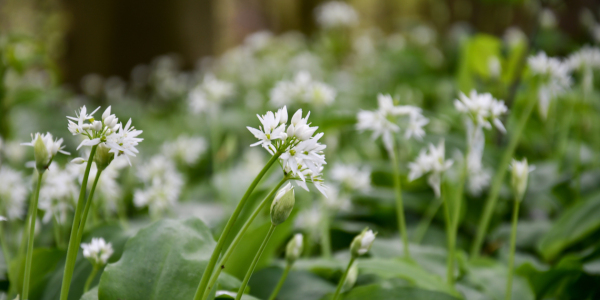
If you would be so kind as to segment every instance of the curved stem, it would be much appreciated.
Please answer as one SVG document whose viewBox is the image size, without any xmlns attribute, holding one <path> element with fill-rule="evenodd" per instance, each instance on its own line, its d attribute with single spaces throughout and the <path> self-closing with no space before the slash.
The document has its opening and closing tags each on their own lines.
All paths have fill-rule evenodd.
<svg viewBox="0 0 600 300">
<path fill-rule="evenodd" d="M 480 252 L 491 218 L 496 206 L 501 186 L 507 170 L 508 166 L 518 144 L 521 135 L 534 107 L 537 102 L 535 98 L 530 97 L 522 114 L 515 128 L 514 133 L 511 137 L 508 145 L 505 150 L 502 158 L 493 179 L 492 183 L 479 224 L 478 225 L 476 235 L 470 251 L 471 258 L 478 256 Z"/>
<path fill-rule="evenodd" d="M 292 265 L 291 263 L 287 263 L 283 273 L 278 283 L 268 299 L 271 300 L 275 300 L 285 281 L 291 269 Z"/>
<path fill-rule="evenodd" d="M 425 213 L 425 217 L 419 223 L 415 231 L 413 241 L 418 244 L 420 244 L 426 233 L 428 228 L 439 209 L 443 203 L 443 201 L 441 198 L 437 199 L 437 198 L 429 204 Z"/>
<path fill-rule="evenodd" d="M 67 300 L 68 298 L 71 281 L 79 248 L 79 244 L 77 241 L 77 237 L 83 210 L 88 179 L 93 159 L 97 149 L 97 146 L 93 146 L 90 153 L 81 186 L 80 193 L 75 212 L 68 245 L 67 255 L 61 290 L 60 300 Z"/>
<path fill-rule="evenodd" d="M 95 178 L 89 195 L 86 203 L 80 225 L 78 230 L 77 237 L 77 244 L 80 244 L 81 242 L 87 219 L 91 206 L 92 208 L 93 197 L 98 182 L 101 174 L 103 170 L 98 170 Z"/>
<path fill-rule="evenodd" d="M 394 172 L 394 181 L 396 204 L 396 208 L 399 230 L 403 244 L 404 256 L 410 258 L 409 246 L 408 241 L 408 237 L 406 227 L 404 211 L 401 189 L 400 171 L 395 147 L 395 142 L 394 147 L 390 152 L 390 157 L 392 161 Z"/>
<path fill-rule="evenodd" d="M 98 271 L 98 267 L 96 266 L 94 266 L 85 283 L 83 293 L 85 294 L 89 289 L 94 278 L 95 278 Z"/>
<path fill-rule="evenodd" d="M 271 224 L 271 226 L 261 245 L 252 262 L 244 278 L 237 295 L 235 299 L 236 300 L 240 300 L 242 296 L 250 278 L 264 250 L 276 228 L 276 225 Z"/>
<path fill-rule="evenodd" d="M 223 247 L 226 239 L 246 202 L 254 189 L 268 170 L 278 159 L 282 153 L 278 151 L 271 158 L 256 177 L 247 190 L 238 204 L 232 215 L 226 224 L 214 250 L 207 266 L 203 273 L 202 277 L 194 297 L 194 300 L 200 300 L 203 295 Z M 66 300 L 65 298 L 60 300 Z"/>
<path fill-rule="evenodd" d="M 514 260 L 516 244 L 517 227 L 518 221 L 519 207 L 520 201 L 517 199 L 515 199 L 514 203 L 512 219 L 512 224 L 510 242 L 510 247 L 509 262 L 507 283 L 505 295 L 505 300 L 510 300 L 512 295 L 512 282 L 513 276 Z"/>
<path fill-rule="evenodd" d="M 220 274 L 225 267 L 225 265 L 243 236 L 255 219 L 274 196 L 281 186 L 288 180 L 287 176 L 280 181 L 262 201 L 257 207 L 238 232 L 234 239 L 229 246 L 221 259 L 218 264 L 219 266 L 215 270 L 211 276 L 205 292 L 202 299 L 207 299 L 211 290 L 216 283 Z"/>
<path fill-rule="evenodd" d="M 348 275 L 350 269 L 356 258 L 353 256 L 350 260 L 346 269 L 339 281 L 334 295 L 332 299 L 333 300 L 337 300 L 341 292 L 341 290 L 343 286 Z"/>
<path fill-rule="evenodd" d="M 34 240 L 35 238 L 35 226 L 37 215 L 37 210 L 43 172 L 39 172 L 37 185 L 33 200 L 31 213 L 29 217 L 29 231 L 27 251 L 26 258 L 25 269 L 25 273 L 23 283 L 23 290 L 21 295 L 23 300 L 28 300 L 29 289 L 31 272 Z"/>
</svg>

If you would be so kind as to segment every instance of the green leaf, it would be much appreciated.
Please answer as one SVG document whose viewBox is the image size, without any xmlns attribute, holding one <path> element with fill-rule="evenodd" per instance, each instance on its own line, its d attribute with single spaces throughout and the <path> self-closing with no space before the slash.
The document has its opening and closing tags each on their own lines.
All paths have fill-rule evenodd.
<svg viewBox="0 0 600 300">
<path fill-rule="evenodd" d="M 494 36 L 482 34 L 478 34 L 466 41 L 461 50 L 460 59 L 457 77 L 460 91 L 467 93 L 472 89 L 476 88 L 476 83 L 475 79 L 478 77 L 488 78 L 490 76 L 489 69 L 489 59 L 492 57 L 496 57 L 500 60 L 501 41 Z"/>
<path fill-rule="evenodd" d="M 473 259 L 467 263 L 467 274 L 462 283 L 475 288 L 492 299 L 503 299 L 506 291 L 506 281 L 508 273 L 507 266 L 491 259 L 483 258 Z M 532 300 L 536 297 L 527 282 L 522 276 L 517 275 L 513 277 L 512 295 L 511 299 L 520 300 Z"/>
<path fill-rule="evenodd" d="M 277 297 L 278 300 L 293 300 L 316 299 L 320 299 L 325 295 L 335 291 L 336 286 L 329 282 L 309 272 L 303 271 L 291 271 L 285 281 Z M 261 299 L 268 299 L 279 280 L 283 272 L 282 268 L 270 267 L 259 271 L 253 274 L 249 283 L 251 294 Z"/>
<path fill-rule="evenodd" d="M 572 256 L 566 256 L 555 266 L 550 269 L 539 269 L 530 263 L 525 263 L 517 269 L 517 273 L 527 277 L 531 286 L 534 290 L 537 297 L 541 298 L 546 295 L 550 294 L 564 286 L 561 282 L 568 282 L 576 280 L 582 274 L 582 267 L 578 257 Z"/>
<path fill-rule="evenodd" d="M 459 299 L 447 294 L 438 292 L 425 290 L 412 287 L 405 287 L 393 280 L 391 281 L 385 281 L 381 283 L 357 287 L 348 292 L 343 299 L 346 300 L 382 299 L 407 300 L 450 300 Z"/>
<path fill-rule="evenodd" d="M 216 244 L 208 227 L 201 220 L 194 218 L 184 220 L 161 220 L 146 228 L 141 230 L 127 242 L 121 259 L 116 263 L 107 266 L 101 278 L 99 288 L 99 298 L 104 300 L 119 299 L 135 300 L 170 299 L 192 299 L 204 269 Z"/>
<path fill-rule="evenodd" d="M 600 228 L 600 197 L 600 193 L 596 193 L 585 201 L 577 204 L 568 209 L 553 225 L 549 231 L 543 236 L 538 245 L 538 249 L 543 258 L 547 260 L 553 260 L 564 250 L 568 247 L 582 240 Z"/>
<path fill-rule="evenodd" d="M 96 286 L 84 294 L 81 298 L 81 300 L 98 300 L 98 286 Z"/>
<path fill-rule="evenodd" d="M 237 294 L 236 292 L 224 291 L 217 291 L 217 295 L 219 295 L 214 299 L 235 299 Z M 241 300 L 259 300 L 259 299 L 254 297 L 247 294 L 243 294 L 241 298 Z"/>
<path fill-rule="evenodd" d="M 44 294 L 44 288 L 56 267 L 58 263 L 63 257 L 65 252 L 57 249 L 39 248 L 33 250 L 30 286 L 30 299 L 40 299 Z M 24 256 L 11 261 L 10 267 L 12 271 L 10 276 L 16 276 L 20 273 L 19 270 L 24 268 L 25 261 Z M 23 282 L 23 278 L 21 275 L 16 278 L 11 278 L 10 282 L 16 286 L 16 290 L 20 292 L 22 290 Z"/>
</svg>

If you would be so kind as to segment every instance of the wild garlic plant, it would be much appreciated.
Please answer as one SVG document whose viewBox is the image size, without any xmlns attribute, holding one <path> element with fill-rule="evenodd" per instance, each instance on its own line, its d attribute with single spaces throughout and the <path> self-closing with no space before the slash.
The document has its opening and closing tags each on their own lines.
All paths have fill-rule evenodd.
<svg viewBox="0 0 600 300">
<path fill-rule="evenodd" d="M 386 150 L 390 158 L 394 172 L 394 183 L 396 195 L 396 206 L 399 231 L 403 244 L 404 256 L 410 257 L 409 245 L 405 217 L 400 176 L 400 173 L 395 134 L 397 134 L 401 131 L 401 127 L 397 124 L 399 116 L 404 118 L 402 128 L 404 131 L 404 138 L 407 140 L 411 138 L 421 140 L 425 135 L 425 130 L 422 128 L 429 123 L 428 119 L 422 115 L 422 110 L 416 106 L 406 105 L 395 105 L 394 101 L 390 95 L 379 94 L 377 97 L 378 103 L 378 110 L 374 111 L 369 111 L 361 110 L 357 116 L 358 121 L 356 128 L 361 131 L 367 130 L 372 131 L 372 138 L 376 139 L 381 136 Z"/>
<path fill-rule="evenodd" d="M 286 266 L 276 286 L 273 291 L 269 297 L 269 300 L 275 300 L 285 281 L 295 261 L 299 259 L 303 251 L 304 247 L 304 236 L 297 232 L 287 244 L 285 254 Z"/>
<path fill-rule="evenodd" d="M 68 245 L 65 269 L 62 282 L 60 300 L 66 300 L 68 296 L 78 251 L 92 203 L 95 190 L 101 174 L 116 157 L 123 156 L 131 166 L 130 157 L 135 157 L 138 152 L 136 148 L 143 139 L 138 137 L 142 132 L 131 125 L 131 118 L 124 126 L 112 112 L 110 106 L 103 112 L 101 120 L 96 120 L 93 115 L 98 111 L 100 107 L 88 114 L 85 105 L 72 117 L 68 117 L 68 129 L 73 135 L 82 137 L 83 140 L 78 147 L 87 146 L 92 147 L 88 158 L 76 158 L 72 162 L 78 164 L 82 164 L 87 162 L 76 207 Z M 87 200 L 85 198 L 92 162 L 95 162 L 97 169 L 96 175 Z"/>
<path fill-rule="evenodd" d="M 88 277 L 84 286 L 84 293 L 88 291 L 92 282 L 96 276 L 99 270 L 107 264 L 109 259 L 112 255 L 114 251 L 111 243 L 107 243 L 103 238 L 93 238 L 89 244 L 82 243 L 81 247 L 83 250 L 83 256 L 91 263 L 93 267 L 92 271 Z"/>
<path fill-rule="evenodd" d="M 335 292 L 331 300 L 338 300 L 343 287 L 346 283 L 347 278 L 352 269 L 357 258 L 366 254 L 371 248 L 376 237 L 377 233 L 372 231 L 367 227 L 358 235 L 354 238 L 350 246 L 350 250 L 351 256 L 350 260 L 338 284 Z"/>
<path fill-rule="evenodd" d="M 36 187 L 27 219 L 28 225 L 28 235 L 27 252 L 25 258 L 25 269 L 23 283 L 23 287 L 21 295 L 23 299 L 29 299 L 29 289 L 32 265 L 33 253 L 33 248 L 37 216 L 38 204 L 43 174 L 49 167 L 57 153 L 61 153 L 67 155 L 71 154 L 61 149 L 66 146 L 62 145 L 63 139 L 54 139 L 50 133 L 43 134 L 37 133 L 35 135 L 31 134 L 32 142 L 28 143 L 23 143 L 24 146 L 30 146 L 34 148 L 34 154 L 35 160 L 32 165 L 34 166 L 38 174 Z"/>
<path fill-rule="evenodd" d="M 314 134 L 318 128 L 311 125 L 308 121 L 310 112 L 303 118 L 302 109 L 297 110 L 292 117 L 289 126 L 287 107 L 285 106 L 274 113 L 270 111 L 263 116 L 257 115 L 261 123 L 260 128 L 246 127 L 259 141 L 250 145 L 252 147 L 261 146 L 272 155 L 270 159 L 255 178 L 238 204 L 224 228 L 198 286 L 194 299 L 199 300 L 208 298 L 225 263 L 245 232 L 261 210 L 283 184 L 289 180 L 295 185 L 308 191 L 307 183 L 311 183 L 318 190 L 322 193 L 326 193 L 323 177 L 323 167 L 326 163 L 323 151 L 326 147 L 318 141 L 323 137 L 323 133 Z M 285 175 L 274 189 L 263 200 L 254 211 L 249 219 L 245 222 L 229 247 L 223 252 L 223 256 L 219 262 L 219 267 L 215 267 L 223 249 L 223 245 L 240 213 L 252 192 L 269 169 L 278 160 Z"/>
</svg>

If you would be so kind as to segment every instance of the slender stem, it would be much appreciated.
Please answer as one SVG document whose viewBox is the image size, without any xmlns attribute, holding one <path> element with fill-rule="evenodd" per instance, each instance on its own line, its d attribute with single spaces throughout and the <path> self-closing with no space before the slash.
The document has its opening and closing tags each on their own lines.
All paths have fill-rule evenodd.
<svg viewBox="0 0 600 300">
<path fill-rule="evenodd" d="M 516 240 L 518 219 L 520 201 L 517 199 L 515 199 L 514 202 L 512 220 L 512 224 L 510 242 L 510 247 L 509 262 L 507 283 L 505 295 L 505 300 L 510 300 L 512 293 L 512 282 L 513 276 L 514 260 L 516 244 Z"/>
<path fill-rule="evenodd" d="M 408 241 L 408 237 L 406 227 L 404 211 L 402 196 L 401 190 L 402 190 L 401 186 L 400 173 L 398 161 L 396 151 L 396 149 L 392 149 L 390 152 L 390 157 L 392 161 L 394 172 L 394 179 L 396 202 L 396 207 L 397 215 L 399 230 L 403 244 L 404 256 L 410 258 L 409 246 Z M 395 148 L 395 142 L 394 145 Z"/>
<path fill-rule="evenodd" d="M 338 299 L 349 272 L 352 265 L 356 259 L 353 255 L 349 262 L 346 269 L 341 277 L 339 282 L 332 300 L 336 300 Z"/>
<path fill-rule="evenodd" d="M 515 127 L 513 134 L 510 139 L 509 143 L 505 150 L 502 158 L 493 179 L 491 187 L 485 204 L 483 213 L 478 226 L 474 242 L 473 242 L 470 254 L 472 258 L 479 255 L 491 218 L 496 206 L 501 186 L 507 170 L 508 166 L 518 144 L 520 137 L 525 126 L 537 101 L 534 97 L 530 97 L 522 114 Z"/>
<path fill-rule="evenodd" d="M 56 219 L 57 218 L 53 218 L 53 229 L 56 247 L 60 249 L 62 245 L 61 240 L 61 229 L 59 223 Z"/>
<path fill-rule="evenodd" d="M 275 195 L 281 186 L 289 179 L 285 176 L 271 191 L 262 201 L 257 207 L 251 215 L 246 221 L 238 232 L 234 239 L 228 247 L 225 252 L 218 264 L 220 266 L 216 268 L 211 276 L 205 292 L 202 299 L 207 299 L 211 290 L 216 283 L 220 274 L 225 267 L 225 265 L 235 249 L 238 244 L 255 219 Z"/>
<path fill-rule="evenodd" d="M 87 188 L 87 184 L 92 162 L 98 146 L 93 146 L 90 153 L 81 186 L 80 193 L 75 212 L 68 245 L 67 255 L 61 290 L 60 300 L 67 300 L 68 298 L 71 281 L 73 274 L 76 260 L 79 249 L 79 244 L 77 240 L 77 236 L 84 207 L 85 196 Z"/>
<path fill-rule="evenodd" d="M 429 204 L 427 208 L 425 213 L 425 217 L 419 222 L 415 231 L 413 241 L 418 244 L 420 244 L 426 234 L 427 230 L 436 214 L 443 203 L 443 201 L 441 198 L 437 198 Z"/>
<path fill-rule="evenodd" d="M 85 283 L 83 293 L 85 294 L 89 289 L 93 280 L 96 276 L 98 271 L 98 267 L 96 266 L 94 266 Z"/>
<path fill-rule="evenodd" d="M 450 203 L 448 203 L 448 198 L 444 186 L 444 182 L 441 185 L 441 196 L 443 200 L 444 209 L 446 225 L 447 245 L 448 249 L 447 266 L 447 282 L 452 286 L 454 282 L 454 263 L 455 257 L 454 240 L 454 236 L 452 232 L 453 223 L 450 212 Z"/>
<path fill-rule="evenodd" d="M 35 195 L 33 199 L 31 214 L 29 217 L 29 231 L 27 251 L 26 258 L 25 268 L 25 272 L 23 284 L 23 290 L 21 295 L 23 300 L 29 300 L 29 289 L 31 272 L 34 240 L 35 238 L 35 226 L 37 215 L 37 210 L 42 179 L 43 172 L 39 172 Z"/>
<path fill-rule="evenodd" d="M 240 300 L 242 296 L 250 278 L 264 250 L 276 228 L 276 225 L 272 224 L 261 245 L 252 262 L 244 278 L 237 295 L 235 299 L 236 300 Z"/>
<path fill-rule="evenodd" d="M 0 222 L 0 244 L 6 265 L 10 265 L 11 257 L 8 245 L 7 244 L 8 237 L 5 235 L 4 228 L 4 222 Z M 10 275 L 11 268 L 7 268 L 7 272 L 8 278 L 12 278 Z"/>
<path fill-rule="evenodd" d="M 329 211 L 325 203 L 322 206 L 322 210 L 321 231 L 322 229 L 321 236 L 321 253 L 324 258 L 331 258 L 331 252 L 332 254 L 331 248 L 330 225 L 329 219 L 330 217 Z"/>
<path fill-rule="evenodd" d="M 278 283 L 268 299 L 271 300 L 275 300 L 285 281 L 291 269 L 292 265 L 291 263 L 287 263 L 283 273 Z"/>
<path fill-rule="evenodd" d="M 98 182 L 101 174 L 103 170 L 99 170 L 96 172 L 96 176 L 95 178 L 89 195 L 86 203 L 80 225 L 78 230 L 77 237 L 77 244 L 80 244 L 81 242 L 87 219 L 91 206 L 92 208 L 93 197 Z"/>
</svg>

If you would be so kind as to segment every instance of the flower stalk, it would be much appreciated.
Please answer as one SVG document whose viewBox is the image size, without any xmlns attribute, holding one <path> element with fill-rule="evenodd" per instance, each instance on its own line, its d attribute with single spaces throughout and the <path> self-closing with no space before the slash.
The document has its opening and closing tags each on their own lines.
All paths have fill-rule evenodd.
<svg viewBox="0 0 600 300">
<path fill-rule="evenodd" d="M 505 300 L 510 300 L 512 293 L 512 287 L 514 262 L 516 243 L 517 228 L 518 218 L 520 203 L 519 199 L 515 198 L 513 205 L 513 209 L 510 241 L 509 264 L 508 269 L 508 273 L 507 284 L 505 294 Z"/>
<path fill-rule="evenodd" d="M 339 297 L 343 286 L 349 273 L 352 266 L 357 257 L 353 256 L 352 256 L 342 276 L 339 281 L 334 295 L 331 300 L 338 300 Z"/>
<path fill-rule="evenodd" d="M 33 247 L 35 236 L 35 225 L 37 217 L 37 209 L 42 179 L 43 171 L 38 171 L 38 178 L 35 192 L 32 205 L 32 209 L 30 211 L 31 215 L 28 217 L 29 223 L 29 231 L 25 267 L 25 271 L 23 285 L 22 295 L 22 299 L 29 299 L 29 291 L 31 272 L 33 253 Z"/>
<path fill-rule="evenodd" d="M 271 300 L 275 300 L 281 289 L 291 269 L 292 265 L 293 264 L 287 263 L 283 273 L 278 282 L 275 288 L 268 299 Z"/>
<path fill-rule="evenodd" d="M 99 270 L 100 269 L 96 266 L 94 266 L 85 283 L 83 293 L 85 294 L 89 289 L 93 280 L 96 276 Z"/>
<path fill-rule="evenodd" d="M 394 171 L 394 185 L 396 205 L 396 210 L 400 235 L 402 240 L 404 256 L 409 259 L 410 257 L 408 238 L 406 227 L 405 216 L 402 195 L 402 191 L 398 158 L 397 157 L 395 143 L 393 147 L 390 152 L 390 159 L 391 159 Z"/>
</svg>

